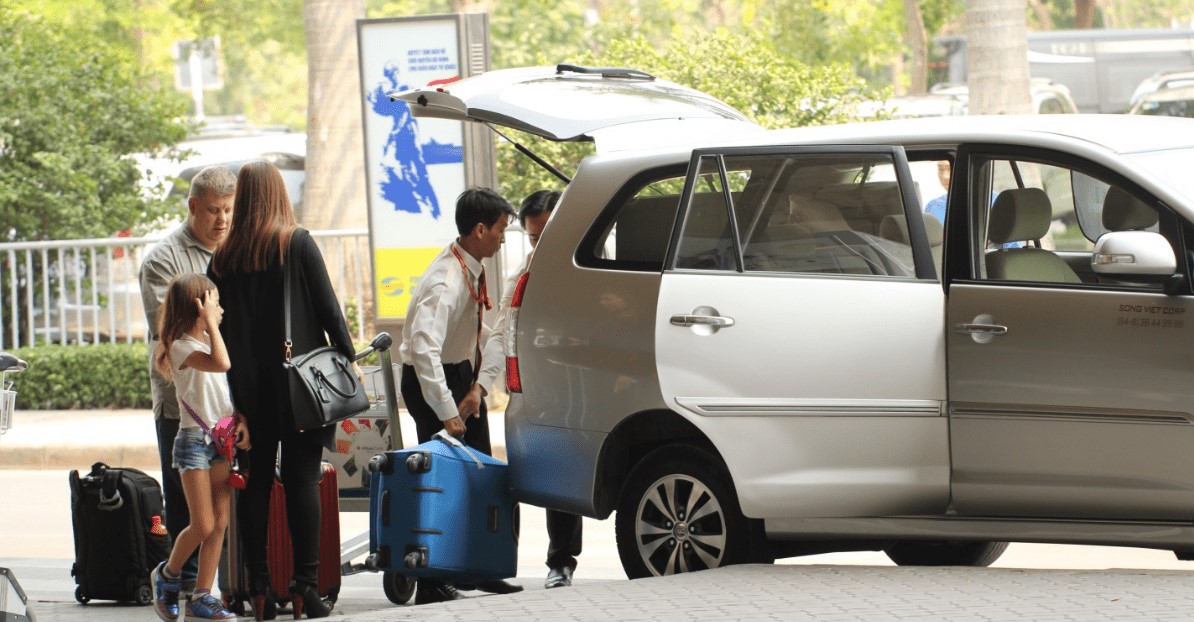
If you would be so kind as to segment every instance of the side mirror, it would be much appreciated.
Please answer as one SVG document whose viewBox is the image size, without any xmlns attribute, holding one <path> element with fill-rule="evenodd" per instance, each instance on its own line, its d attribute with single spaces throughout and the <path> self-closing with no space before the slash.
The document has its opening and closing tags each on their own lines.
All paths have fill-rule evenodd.
<svg viewBox="0 0 1194 622">
<path fill-rule="evenodd" d="M 1141 276 L 1164 277 L 1173 275 L 1177 270 L 1176 254 L 1167 239 L 1158 233 L 1146 231 L 1117 231 L 1104 234 L 1097 240 L 1091 258 L 1092 269 L 1096 274 L 1119 276 Z"/>
</svg>

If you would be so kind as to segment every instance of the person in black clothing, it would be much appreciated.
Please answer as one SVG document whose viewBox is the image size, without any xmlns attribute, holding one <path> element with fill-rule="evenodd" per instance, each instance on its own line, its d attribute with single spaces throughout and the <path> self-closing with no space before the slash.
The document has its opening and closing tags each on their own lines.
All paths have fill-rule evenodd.
<svg viewBox="0 0 1194 622">
<path fill-rule="evenodd" d="M 292 537 L 294 572 L 289 589 L 297 619 L 304 610 L 311 617 L 325 617 L 331 612 L 318 595 L 319 534 L 321 517 L 318 486 L 323 446 L 331 441 L 333 427 L 297 433 L 293 426 L 283 362 L 286 351 L 283 318 L 283 280 L 288 262 L 295 262 L 300 278 L 292 284 L 291 317 L 294 357 L 330 343 L 350 358 L 356 353 L 319 249 L 308 232 L 298 226 L 278 169 L 266 161 L 246 163 L 239 172 L 232 222 L 227 241 L 215 252 L 207 272 L 217 286 L 225 313 L 223 327 L 231 364 L 228 378 L 233 404 L 246 418 L 253 443 L 248 453 L 249 484 L 239 497 L 237 521 L 241 527 L 255 617 L 259 620 L 276 617 L 266 552 L 269 505 L 274 469 L 281 448 L 280 477 L 285 490 L 288 524 Z"/>
</svg>

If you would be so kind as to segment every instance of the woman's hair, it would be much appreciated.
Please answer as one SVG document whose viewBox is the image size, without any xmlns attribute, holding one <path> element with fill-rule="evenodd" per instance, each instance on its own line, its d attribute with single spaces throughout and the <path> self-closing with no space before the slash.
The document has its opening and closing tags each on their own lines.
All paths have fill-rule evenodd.
<svg viewBox="0 0 1194 622">
<path fill-rule="evenodd" d="M 163 305 L 160 307 L 156 321 L 157 332 L 159 341 L 154 352 L 153 361 L 154 367 L 165 379 L 173 378 L 173 367 L 170 360 L 170 351 L 174 342 L 192 329 L 199 317 L 199 310 L 195 299 L 202 299 L 206 291 L 216 289 L 214 284 L 206 275 L 195 273 L 188 273 L 177 276 L 169 283 Z"/>
<path fill-rule="evenodd" d="M 231 272 L 258 272 L 268 268 L 272 256 L 276 255 L 280 264 L 283 260 L 292 235 L 298 224 L 290 204 L 282 176 L 273 164 L 260 160 L 244 164 L 238 173 L 231 226 L 227 238 L 214 253 L 210 265 L 212 273 L 218 276 Z"/>
</svg>

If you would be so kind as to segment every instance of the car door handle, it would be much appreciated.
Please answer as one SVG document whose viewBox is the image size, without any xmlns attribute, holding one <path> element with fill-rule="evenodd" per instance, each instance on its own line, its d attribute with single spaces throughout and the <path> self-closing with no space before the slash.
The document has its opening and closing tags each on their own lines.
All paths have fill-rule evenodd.
<svg viewBox="0 0 1194 622">
<path fill-rule="evenodd" d="M 691 315 L 685 314 L 676 314 L 669 319 L 672 325 L 685 327 L 698 326 L 707 326 L 719 328 L 724 328 L 734 326 L 735 322 L 733 318 L 721 316 Z"/>
<path fill-rule="evenodd" d="M 997 336 L 1001 336 L 1007 334 L 1008 328 L 1002 325 L 981 323 L 960 323 L 955 326 L 956 332 L 963 334 L 971 334 Z"/>
</svg>

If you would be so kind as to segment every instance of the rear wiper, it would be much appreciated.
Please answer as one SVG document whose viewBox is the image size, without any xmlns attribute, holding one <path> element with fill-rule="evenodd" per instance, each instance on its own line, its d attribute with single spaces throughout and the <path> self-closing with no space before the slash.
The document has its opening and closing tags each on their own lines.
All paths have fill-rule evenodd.
<svg viewBox="0 0 1194 622">
<path fill-rule="evenodd" d="M 517 150 L 525 155 L 540 166 L 567 184 L 572 180 L 558 169 L 524 146 L 504 134 L 491 124 L 486 123 L 484 124 L 502 138 L 513 145 Z"/>
</svg>

